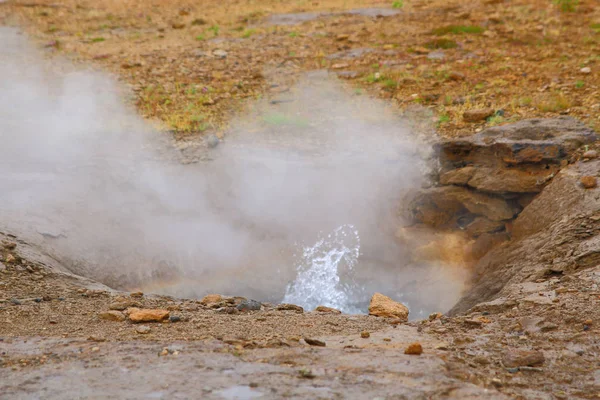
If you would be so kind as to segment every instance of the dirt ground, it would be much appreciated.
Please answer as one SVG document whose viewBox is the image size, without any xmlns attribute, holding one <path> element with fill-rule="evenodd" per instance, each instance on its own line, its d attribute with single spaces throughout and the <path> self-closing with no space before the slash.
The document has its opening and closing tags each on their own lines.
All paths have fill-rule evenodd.
<svg viewBox="0 0 600 400">
<path fill-rule="evenodd" d="M 533 277 L 510 289 L 512 297 L 481 304 L 456 317 L 434 314 L 428 319 L 406 323 L 376 317 L 278 309 L 276 304 L 263 304 L 260 310 L 245 312 L 233 307 L 243 299 L 232 298 L 214 306 L 190 299 L 117 291 L 87 279 L 70 274 L 65 267 L 33 245 L 5 232 L 0 237 L 0 399 L 69 398 L 345 399 L 484 399 L 600 399 L 600 289 L 600 268 L 596 262 L 572 273 Z M 402 111 L 415 103 L 431 109 L 439 134 L 450 137 L 469 135 L 486 127 L 532 117 L 573 116 L 596 128 L 600 127 L 600 8 L 594 0 L 554 3 L 548 0 L 510 1 L 409 0 L 384 3 L 358 0 L 280 1 L 162 1 L 118 0 L 99 2 L 77 0 L 39 1 L 1 1 L 0 24 L 20 27 L 46 50 L 48 57 L 62 56 L 114 74 L 131 89 L 130 99 L 142 115 L 181 138 L 199 137 L 208 133 L 225 134 L 229 120 L 254 99 L 287 91 L 289 81 L 274 85 L 269 78 L 271 69 L 283 67 L 291 80 L 308 70 L 330 69 L 349 82 L 357 95 L 368 94 L 387 99 Z M 133 323 L 121 311 L 105 315 L 117 303 L 131 307 L 168 310 L 170 316 L 161 322 Z M 477 122 L 465 122 L 463 112 L 489 108 L 493 112 Z M 423 347 L 421 355 L 404 354 L 411 342 Z M 595 226 L 599 218 L 585 222 Z"/>
<path fill-rule="evenodd" d="M 131 88 L 131 100 L 144 116 L 181 135 L 215 131 L 219 136 L 225 132 L 228 119 L 251 99 L 286 90 L 285 86 L 272 84 L 265 76 L 271 68 L 283 65 L 296 72 L 325 68 L 336 72 L 355 86 L 358 94 L 364 91 L 389 100 L 402 109 L 416 103 L 432 108 L 439 133 L 449 136 L 467 135 L 486 126 L 502 124 L 530 117 L 549 117 L 564 113 L 574 116 L 593 126 L 599 125 L 600 9 L 595 0 L 553 2 L 549 0 L 471 1 L 412 0 L 389 2 L 351 0 L 289 1 L 243 1 L 231 0 L 194 2 L 185 0 L 163 1 L 120 0 L 99 2 L 79 0 L 39 1 L 14 0 L 0 3 L 0 23 L 21 27 L 47 49 L 49 55 L 60 54 L 110 71 Z M 483 108 L 492 110 L 492 114 L 477 122 L 465 122 L 464 111 Z"/>
</svg>

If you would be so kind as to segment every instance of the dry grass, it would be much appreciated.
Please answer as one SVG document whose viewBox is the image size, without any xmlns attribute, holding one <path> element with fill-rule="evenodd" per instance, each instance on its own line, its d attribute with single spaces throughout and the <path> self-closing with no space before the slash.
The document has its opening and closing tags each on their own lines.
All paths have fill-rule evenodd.
<svg viewBox="0 0 600 400">
<path fill-rule="evenodd" d="M 22 25 L 43 46 L 50 44 L 53 51 L 83 62 L 98 64 L 131 86 L 137 107 L 144 116 L 161 120 L 167 128 L 185 134 L 225 130 L 230 117 L 249 99 L 268 94 L 270 83 L 263 75 L 265 70 L 284 65 L 296 73 L 317 68 L 330 68 L 335 71 L 351 71 L 358 77 L 349 81 L 359 89 L 392 101 L 401 109 L 416 103 L 423 104 L 435 111 L 440 132 L 448 136 L 464 135 L 481 128 L 482 124 L 465 123 L 461 117 L 463 110 L 478 107 L 491 107 L 506 112 L 502 117 L 484 123 L 489 125 L 531 117 L 548 117 L 566 112 L 593 125 L 599 122 L 600 74 L 600 7 L 595 7 L 595 0 L 580 0 L 574 10 L 566 12 L 549 0 L 517 0 L 499 5 L 487 1 L 425 0 L 379 3 L 363 0 L 321 0 L 317 2 L 266 0 L 206 0 L 201 3 L 184 0 L 110 0 L 99 2 L 88 0 L 39 0 L 35 3 L 20 0 L 0 5 L 0 22 Z M 273 26 L 265 22 L 271 14 L 307 11 L 322 12 L 377 6 L 392 9 L 394 5 L 401 13 L 393 17 L 375 18 L 353 15 L 336 15 L 295 25 Z M 330 55 L 358 48 L 372 49 L 355 58 L 329 59 Z M 579 73 L 583 66 L 591 67 L 592 74 Z"/>
</svg>

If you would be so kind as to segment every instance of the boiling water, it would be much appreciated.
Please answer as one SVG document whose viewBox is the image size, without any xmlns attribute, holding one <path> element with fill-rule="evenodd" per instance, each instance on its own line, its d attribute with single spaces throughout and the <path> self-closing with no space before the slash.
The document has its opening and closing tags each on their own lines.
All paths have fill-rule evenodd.
<svg viewBox="0 0 600 400">
<path fill-rule="evenodd" d="M 313 246 L 303 248 L 302 255 L 297 265 L 297 275 L 294 281 L 287 286 L 283 302 L 297 304 L 311 310 L 320 305 L 332 307 L 347 313 L 360 313 L 365 311 L 353 304 L 353 300 L 362 289 L 354 280 L 354 271 L 360 255 L 360 239 L 358 230 L 352 225 L 344 225 L 339 227 L 325 237 L 321 237 Z"/>
</svg>

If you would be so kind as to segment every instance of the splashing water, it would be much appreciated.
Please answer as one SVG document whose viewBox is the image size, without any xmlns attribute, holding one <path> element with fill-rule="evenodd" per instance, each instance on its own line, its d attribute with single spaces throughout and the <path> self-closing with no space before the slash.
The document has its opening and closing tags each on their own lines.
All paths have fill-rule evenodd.
<svg viewBox="0 0 600 400">
<path fill-rule="evenodd" d="M 332 307 L 351 314 L 364 312 L 351 303 L 360 288 L 353 279 L 353 271 L 357 263 L 360 253 L 360 239 L 358 231 L 353 225 L 342 225 L 325 237 L 320 239 L 311 247 L 305 247 L 300 261 L 297 266 L 297 275 L 295 280 L 287 286 L 283 302 L 297 304 L 311 310 L 320 305 Z"/>
</svg>

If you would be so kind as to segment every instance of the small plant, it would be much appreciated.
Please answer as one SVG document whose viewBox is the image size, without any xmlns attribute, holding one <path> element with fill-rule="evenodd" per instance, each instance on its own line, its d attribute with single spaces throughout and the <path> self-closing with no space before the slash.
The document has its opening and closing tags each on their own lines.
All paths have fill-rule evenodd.
<svg viewBox="0 0 600 400">
<path fill-rule="evenodd" d="M 562 93 L 555 93 L 541 100 L 536 103 L 536 107 L 541 111 L 546 112 L 558 112 L 566 110 L 570 108 L 572 104 L 570 100 Z"/>
<path fill-rule="evenodd" d="M 377 72 L 373 73 L 372 73 L 366 76 L 365 81 L 370 84 L 378 82 L 382 79 L 381 74 Z"/>
<path fill-rule="evenodd" d="M 404 1 L 402 0 L 397 0 L 392 3 L 392 8 L 397 9 L 403 8 L 404 4 Z"/>
<path fill-rule="evenodd" d="M 90 40 L 92 44 L 93 43 L 97 43 L 105 41 L 105 38 L 101 37 L 95 37 Z"/>
<path fill-rule="evenodd" d="M 438 126 L 440 126 L 446 123 L 450 122 L 451 119 L 449 115 L 447 114 L 443 114 L 439 116 L 437 123 Z"/>
<path fill-rule="evenodd" d="M 595 31 L 596 33 L 600 33 L 600 23 L 595 23 L 591 25 L 591 29 Z"/>
<path fill-rule="evenodd" d="M 426 47 L 430 49 L 448 49 L 455 48 L 459 45 L 453 40 L 441 38 L 426 43 L 425 46 Z"/>
<path fill-rule="evenodd" d="M 481 34 L 484 30 L 482 27 L 476 26 L 450 25 L 445 27 L 437 28 L 431 32 L 436 35 L 455 34 Z"/>
<path fill-rule="evenodd" d="M 487 121 L 491 126 L 495 126 L 500 124 L 504 122 L 505 120 L 503 116 L 499 115 L 496 115 L 489 117 Z"/>
<path fill-rule="evenodd" d="M 204 41 L 206 39 L 204 35 L 197 35 L 195 39 L 199 41 Z"/>
<path fill-rule="evenodd" d="M 575 87 L 578 89 L 580 89 L 584 87 L 585 86 L 585 82 L 581 81 L 577 81 L 575 84 Z"/>
<path fill-rule="evenodd" d="M 530 97 L 521 97 L 518 101 L 519 106 L 525 107 L 526 106 L 531 106 L 533 102 L 532 98 Z"/>
<path fill-rule="evenodd" d="M 254 29 L 248 29 L 244 31 L 242 35 L 243 38 L 248 38 L 252 36 L 252 35 L 256 33 L 256 30 Z"/>
<path fill-rule="evenodd" d="M 298 32 L 294 31 L 293 31 L 289 33 L 288 36 L 293 38 L 298 36 Z"/>
<path fill-rule="evenodd" d="M 383 86 L 387 89 L 395 89 L 398 87 L 398 83 L 396 80 L 389 78 L 385 78 L 383 81 Z"/>
<path fill-rule="evenodd" d="M 579 0 L 553 0 L 553 3 L 559 7 L 562 12 L 575 12 L 577 7 L 579 4 Z"/>
<path fill-rule="evenodd" d="M 214 25 L 207 29 L 212 32 L 215 37 L 219 35 L 220 29 L 221 28 L 217 25 Z"/>
</svg>

